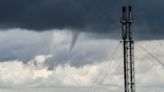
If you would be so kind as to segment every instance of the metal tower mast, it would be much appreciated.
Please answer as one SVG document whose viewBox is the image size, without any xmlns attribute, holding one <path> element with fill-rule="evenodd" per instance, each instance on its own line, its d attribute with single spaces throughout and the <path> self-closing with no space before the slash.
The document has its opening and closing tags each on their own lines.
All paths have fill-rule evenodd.
<svg viewBox="0 0 164 92">
<path fill-rule="evenodd" d="M 134 42 L 132 36 L 132 25 L 133 21 L 132 12 L 132 6 L 128 5 L 130 6 L 123 6 L 122 9 L 122 16 L 121 20 L 122 26 L 122 31 L 123 45 L 124 61 L 124 80 L 125 92 L 135 92 L 135 81 L 134 66 Z"/>
</svg>

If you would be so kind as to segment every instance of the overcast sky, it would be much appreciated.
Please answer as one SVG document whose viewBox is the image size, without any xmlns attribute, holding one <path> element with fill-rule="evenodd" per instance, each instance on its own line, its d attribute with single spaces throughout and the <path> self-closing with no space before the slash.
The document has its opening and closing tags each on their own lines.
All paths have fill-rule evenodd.
<svg viewBox="0 0 164 92">
<path fill-rule="evenodd" d="M 121 12 L 121 6 L 125 4 L 127 1 L 119 0 L 0 0 L 0 92 L 78 92 L 90 92 L 88 91 L 97 92 L 118 92 L 123 91 L 123 65 L 122 44 L 120 43 L 121 37 L 121 26 L 120 22 Z M 134 7 L 134 38 L 136 42 L 135 46 L 136 88 L 138 92 L 164 92 L 164 49 L 164 38 L 163 23 L 164 17 L 163 8 L 164 0 L 136 0 L 132 3 Z M 158 58 L 160 62 L 156 60 L 141 48 L 141 46 L 145 48 L 156 57 Z M 109 59 L 110 55 L 114 57 L 110 61 Z M 115 49 L 117 50 L 115 54 L 113 53 Z"/>
</svg>

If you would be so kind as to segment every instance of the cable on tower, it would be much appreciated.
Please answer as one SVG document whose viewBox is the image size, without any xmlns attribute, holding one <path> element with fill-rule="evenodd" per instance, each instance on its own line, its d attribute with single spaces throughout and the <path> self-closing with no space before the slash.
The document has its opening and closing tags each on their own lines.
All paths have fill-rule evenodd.
<svg viewBox="0 0 164 92">
<path fill-rule="evenodd" d="M 98 79 L 101 74 L 105 71 L 107 67 L 111 65 L 111 61 L 113 57 L 116 53 L 117 52 L 120 45 L 120 41 L 118 44 L 111 54 L 111 56 L 107 58 L 106 62 L 107 61 L 108 61 L 107 64 L 103 65 L 105 66 L 99 71 L 101 72 L 98 72 L 98 74 L 93 83 L 95 83 Z M 92 85 L 90 89 L 89 88 L 88 92 L 95 92 L 96 87 L 93 85 Z"/>
<path fill-rule="evenodd" d="M 139 45 L 140 44 L 134 43 L 143 50 L 149 55 L 153 58 L 160 64 L 164 67 L 164 63 L 162 63 L 162 61 L 158 59 L 158 58 L 145 48 L 144 47 Z"/>
</svg>

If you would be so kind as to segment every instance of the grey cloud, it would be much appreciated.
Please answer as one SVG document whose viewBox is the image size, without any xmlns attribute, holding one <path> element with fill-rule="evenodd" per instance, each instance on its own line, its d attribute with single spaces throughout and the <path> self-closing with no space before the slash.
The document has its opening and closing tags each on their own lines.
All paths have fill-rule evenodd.
<svg viewBox="0 0 164 92">
<path fill-rule="evenodd" d="M 104 61 L 109 54 L 111 53 L 110 49 L 113 49 L 116 44 L 120 41 L 106 40 L 103 39 L 99 40 L 91 39 L 86 37 L 85 34 L 81 34 L 78 39 L 78 41 L 74 48 L 70 51 L 71 40 L 72 36 L 71 32 L 52 32 L 43 32 L 39 33 L 30 31 L 25 31 L 17 29 L 13 30 L 4 32 L 0 32 L 0 51 L 1 55 L 0 58 L 0 62 L 12 60 L 20 60 L 24 62 L 25 63 L 31 59 L 38 55 L 52 54 L 54 56 L 53 57 L 47 60 L 46 64 L 47 64 L 53 67 L 55 65 L 68 63 L 68 61 L 71 65 L 78 66 L 84 65 L 89 63 L 90 64 L 97 62 Z"/>
<path fill-rule="evenodd" d="M 16 59 L 27 61 L 34 57 L 35 56 L 39 54 L 44 54 L 49 52 L 49 47 L 48 47 L 51 41 L 51 32 L 38 33 L 26 31 L 25 30 L 13 29 L 12 31 L 0 32 L 0 52 L 2 55 L 1 54 L 0 59 L 1 61 L 12 60 L 18 60 Z"/>
<path fill-rule="evenodd" d="M 7 0 L 1 0 L 0 3 L 0 24 L 1 28 L 21 28 L 25 29 L 38 31 L 42 31 L 50 29 L 56 29 L 71 28 L 79 30 L 83 32 L 102 33 L 111 33 L 117 33 L 116 29 L 120 28 L 119 20 L 121 15 L 120 13 L 121 11 L 121 6 L 126 3 L 125 2 L 118 0 L 13 0 L 15 1 Z M 147 0 L 136 0 L 135 2 L 134 0 L 135 14 L 134 12 L 135 18 L 135 23 L 136 29 L 135 27 L 136 37 L 137 37 L 141 39 L 162 39 L 163 37 L 164 32 L 162 30 L 164 17 L 163 19 L 164 14 L 162 11 L 163 7 L 164 8 L 163 4 L 163 0 L 155 0 L 157 1 L 152 0 L 148 2 Z"/>
<path fill-rule="evenodd" d="M 14 1 L 8 0 L 2 0 L 0 1 L 1 5 L 0 10 L 2 15 L 0 15 L 1 25 L 4 28 L 10 28 L 17 27 L 34 30 L 44 30 L 56 28 L 66 28 L 68 27 L 78 29 L 83 29 L 87 27 L 92 28 L 96 26 L 104 25 L 104 23 L 106 20 L 104 19 L 104 15 L 101 14 L 101 11 L 96 9 L 94 4 L 91 3 L 93 2 L 86 0 L 18 0 Z M 104 2 L 100 3 L 99 1 L 96 1 L 96 3 L 105 4 Z M 111 21 L 112 20 L 108 20 L 109 23 L 114 23 L 109 21 Z M 115 6 L 111 4 L 110 6 L 112 7 Z"/>
</svg>

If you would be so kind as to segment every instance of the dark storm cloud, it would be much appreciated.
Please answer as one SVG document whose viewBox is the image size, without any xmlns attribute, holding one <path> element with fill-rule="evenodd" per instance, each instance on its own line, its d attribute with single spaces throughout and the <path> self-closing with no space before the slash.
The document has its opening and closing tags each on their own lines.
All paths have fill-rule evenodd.
<svg viewBox="0 0 164 92">
<path fill-rule="evenodd" d="M 101 14 L 100 10 L 97 10 L 95 4 L 88 0 L 1 0 L 0 3 L 0 23 L 2 27 L 6 28 L 19 27 L 27 29 L 38 30 L 44 30 L 56 28 L 66 28 L 68 27 L 78 29 L 83 29 L 87 27 L 91 27 L 97 26 L 101 27 L 105 22 L 106 20 L 103 18 L 106 17 L 102 14 Z M 113 20 L 109 19 L 108 20 L 109 23 L 113 23 Z M 102 3 L 101 6 L 104 5 L 104 3 Z M 96 3 L 98 3 L 97 0 Z"/>
<path fill-rule="evenodd" d="M 119 0 L 0 0 L 0 24 L 1 28 L 20 28 L 32 30 L 41 31 L 52 29 L 57 29 L 68 28 L 77 29 L 81 31 L 86 31 L 90 30 L 90 32 L 94 32 L 105 33 L 109 32 L 110 33 L 116 32 L 110 30 L 119 29 L 120 25 L 119 23 L 121 6 L 126 2 Z M 146 1 L 148 0 L 136 0 L 135 2 L 134 0 L 135 14 L 135 20 L 136 32 L 137 36 L 138 36 L 144 39 L 151 38 L 154 34 L 153 38 L 159 38 L 159 39 L 163 38 L 164 31 L 163 33 L 162 29 L 163 27 L 164 13 L 162 12 L 164 1 L 162 0 L 155 0 L 157 1 L 152 0 Z"/>
</svg>

